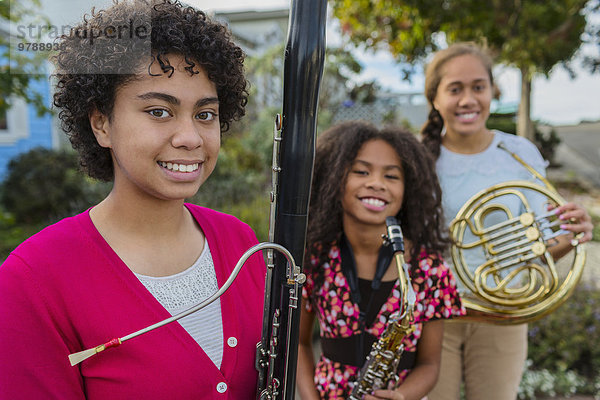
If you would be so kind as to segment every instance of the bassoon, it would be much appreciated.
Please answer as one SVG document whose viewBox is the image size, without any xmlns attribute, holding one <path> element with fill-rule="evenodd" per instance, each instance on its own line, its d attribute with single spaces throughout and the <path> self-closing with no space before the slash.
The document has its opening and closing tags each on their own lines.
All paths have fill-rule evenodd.
<svg viewBox="0 0 600 400">
<path fill-rule="evenodd" d="M 291 0 L 288 34 L 284 58 L 283 105 L 282 114 L 276 117 L 275 127 L 273 171 L 273 189 L 271 195 L 271 215 L 269 241 L 285 247 L 300 264 L 304 255 L 312 174 L 315 150 L 318 97 L 325 55 L 326 0 Z M 256 366 L 259 372 L 258 395 L 260 399 L 294 399 L 299 332 L 301 287 L 304 280 L 301 266 L 292 267 L 281 253 L 274 254 L 270 249 L 268 256 L 262 334 L 261 341 L 257 346 Z"/>
</svg>

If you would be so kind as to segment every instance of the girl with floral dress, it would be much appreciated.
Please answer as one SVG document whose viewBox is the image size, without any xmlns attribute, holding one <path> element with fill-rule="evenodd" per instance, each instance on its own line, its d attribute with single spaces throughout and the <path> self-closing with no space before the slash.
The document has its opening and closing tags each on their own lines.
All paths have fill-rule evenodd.
<svg viewBox="0 0 600 400">
<path fill-rule="evenodd" d="M 346 399 L 372 345 L 384 331 L 390 315 L 399 309 L 398 269 L 388 247 L 383 245 L 381 235 L 386 233 L 385 217 L 394 215 L 401 224 L 405 241 L 405 259 L 409 265 L 409 274 L 413 288 L 417 296 L 414 317 L 414 331 L 404 338 L 404 350 L 398 369 L 399 380 L 387 390 L 378 390 L 364 399 L 422 399 L 435 384 L 439 369 L 444 320 L 465 313 L 457 293 L 455 281 L 440 254 L 448 243 L 442 229 L 441 193 L 432 159 L 424 147 L 411 133 L 395 128 L 378 129 L 368 123 L 353 121 L 334 126 L 320 136 L 318 141 L 311 197 L 305 268 L 307 279 L 303 292 L 297 377 L 298 389 L 302 399 Z M 319 322 L 322 353 L 315 366 L 313 355 L 313 328 L 315 316 Z"/>
</svg>

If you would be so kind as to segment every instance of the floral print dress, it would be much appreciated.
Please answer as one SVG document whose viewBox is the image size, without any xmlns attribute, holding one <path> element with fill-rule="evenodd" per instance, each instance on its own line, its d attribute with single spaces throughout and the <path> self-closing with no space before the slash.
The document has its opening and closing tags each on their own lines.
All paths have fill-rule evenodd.
<svg viewBox="0 0 600 400">
<path fill-rule="evenodd" d="M 318 244 L 312 248 L 310 259 L 310 270 L 323 275 L 318 278 L 323 283 L 316 287 L 315 282 L 316 275 L 309 273 L 303 289 L 304 304 L 308 311 L 316 313 L 320 327 L 320 336 L 326 338 L 344 338 L 361 333 L 360 307 L 352 301 L 350 286 L 342 270 L 340 247 L 335 243 L 324 253 L 322 245 Z M 467 314 L 461 303 L 456 287 L 456 283 L 447 265 L 439 255 L 421 251 L 416 264 L 411 263 L 409 275 L 417 298 L 415 306 L 414 319 L 415 330 L 404 338 L 405 352 L 415 352 L 418 341 L 422 333 L 423 323 L 441 318 L 445 319 Z M 359 371 L 358 367 L 335 362 L 322 355 L 316 364 L 314 380 L 317 389 L 322 399 L 346 399 L 352 390 L 351 385 Z M 380 309 L 373 323 L 366 327 L 367 332 L 378 338 L 386 328 L 388 317 L 394 312 L 399 310 L 399 282 L 396 280 L 390 296 Z M 399 371 L 400 383 L 406 378 L 410 370 Z M 326 254 L 325 260 L 318 254 Z"/>
</svg>

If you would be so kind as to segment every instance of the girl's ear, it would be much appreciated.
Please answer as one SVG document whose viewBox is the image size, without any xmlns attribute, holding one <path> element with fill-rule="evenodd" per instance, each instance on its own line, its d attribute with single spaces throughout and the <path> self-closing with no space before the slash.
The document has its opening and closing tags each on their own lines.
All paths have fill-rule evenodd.
<svg viewBox="0 0 600 400">
<path fill-rule="evenodd" d="M 89 121 L 93 132 L 99 145 L 102 147 L 109 148 L 111 147 L 110 134 L 110 124 L 107 116 L 102 113 L 95 108 L 89 115 Z"/>
</svg>

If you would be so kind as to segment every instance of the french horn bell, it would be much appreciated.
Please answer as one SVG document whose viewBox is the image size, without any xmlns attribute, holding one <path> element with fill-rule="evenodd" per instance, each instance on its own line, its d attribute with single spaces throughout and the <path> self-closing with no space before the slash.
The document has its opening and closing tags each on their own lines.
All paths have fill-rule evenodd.
<svg viewBox="0 0 600 400">
<path fill-rule="evenodd" d="M 585 261 L 585 247 L 573 239 L 574 249 L 565 261 L 555 262 L 549 250 L 556 242 L 556 238 L 569 232 L 560 229 L 561 222 L 552 210 L 540 212 L 532 205 L 531 198 L 546 198 L 546 202 L 559 206 L 566 202 L 548 181 L 511 152 L 516 159 L 527 167 L 547 187 L 525 180 L 510 181 L 494 185 L 475 194 L 463 205 L 450 225 L 450 231 L 453 242 L 450 252 L 456 274 L 467 290 L 461 294 L 463 303 L 469 312 L 467 317 L 496 323 L 513 324 L 533 321 L 549 313 L 565 302 L 574 290 L 581 277 Z M 510 202 L 514 205 L 520 203 L 517 208 L 523 211 L 516 216 L 506 204 Z M 483 263 L 478 265 L 473 262 L 485 259 Z"/>
</svg>

